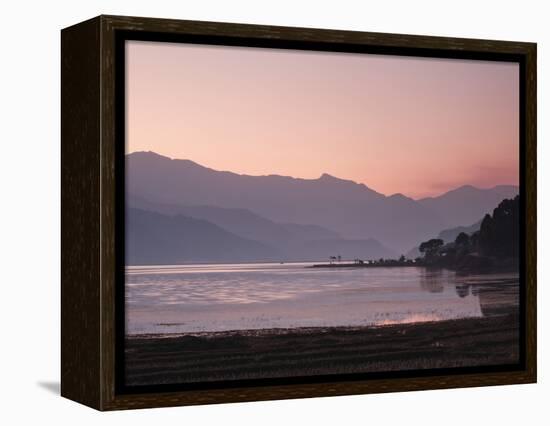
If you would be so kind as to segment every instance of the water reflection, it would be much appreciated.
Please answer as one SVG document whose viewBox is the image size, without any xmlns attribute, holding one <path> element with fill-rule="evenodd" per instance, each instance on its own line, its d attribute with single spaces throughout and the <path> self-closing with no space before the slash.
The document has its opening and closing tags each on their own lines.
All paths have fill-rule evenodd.
<svg viewBox="0 0 550 426">
<path fill-rule="evenodd" d="M 449 274 L 448 271 L 444 271 L 443 269 L 423 269 L 420 276 L 420 285 L 422 289 L 427 291 L 431 293 L 440 293 L 444 291 L 444 282 L 447 281 L 444 276 Z"/>
<path fill-rule="evenodd" d="M 477 298 L 479 303 L 480 309 L 483 316 L 491 316 L 517 313 L 519 308 L 519 287 L 517 278 L 510 279 L 508 278 L 496 277 L 491 281 L 482 283 L 478 282 L 471 283 L 457 282 L 455 285 L 455 291 L 459 297 L 464 298 L 470 295 Z"/>
<path fill-rule="evenodd" d="M 187 265 L 183 266 L 128 268 L 126 276 L 126 324 L 128 334 L 153 333 L 176 333 L 246 329 L 379 325 L 478 317 L 508 312 L 510 306 L 518 303 L 518 274 L 493 274 L 460 276 L 449 270 L 417 268 L 348 268 L 330 271 L 307 268 L 302 264 L 255 264 L 251 265 Z"/>
<path fill-rule="evenodd" d="M 456 284 L 455 287 L 457 295 L 461 298 L 463 298 L 469 295 L 470 293 L 470 287 L 472 286 L 465 284 Z"/>
</svg>

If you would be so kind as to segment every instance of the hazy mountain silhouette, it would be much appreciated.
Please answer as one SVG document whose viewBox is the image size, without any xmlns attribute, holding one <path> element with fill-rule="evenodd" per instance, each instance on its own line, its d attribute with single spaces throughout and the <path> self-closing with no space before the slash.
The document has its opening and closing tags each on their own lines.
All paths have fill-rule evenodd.
<svg viewBox="0 0 550 426">
<path fill-rule="evenodd" d="M 130 195 L 127 200 L 129 211 L 127 221 L 127 232 L 131 235 L 139 235 L 140 240 L 129 240 L 129 253 L 145 249 L 146 255 L 128 257 L 138 262 L 157 263 L 173 250 L 181 257 L 180 261 L 259 261 L 288 261 L 325 260 L 330 256 L 341 255 L 344 259 L 365 258 L 395 257 L 396 254 L 374 239 L 358 240 L 344 240 L 336 233 L 314 225 L 278 224 L 243 209 L 230 209 L 206 206 L 182 206 L 157 204 Z M 246 239 L 247 243 L 256 242 L 262 244 L 263 250 L 251 253 L 248 245 L 239 240 L 233 248 L 222 257 L 217 253 L 217 249 L 229 240 L 229 235 Z M 201 225 L 201 232 L 208 231 L 202 243 L 204 250 L 193 252 L 195 231 L 186 227 Z M 154 246 L 144 249 L 137 247 L 149 238 L 147 229 L 156 234 L 159 241 L 164 241 L 160 250 Z M 169 226 L 181 228 L 182 232 L 168 233 Z M 211 247 L 215 258 L 207 252 Z M 152 260 L 153 253 L 157 253 L 159 257 Z M 171 259 L 160 263 L 172 263 Z M 190 219 L 201 219 L 195 223 Z M 196 233 L 198 239 L 201 233 Z"/>
<path fill-rule="evenodd" d="M 481 223 L 481 219 L 475 223 L 469 226 L 459 226 L 454 228 L 448 229 L 442 231 L 438 234 L 437 238 L 442 239 L 446 243 L 455 241 L 456 237 L 463 232 L 469 235 L 476 231 L 480 229 Z"/>
<path fill-rule="evenodd" d="M 336 239 L 342 238 L 335 232 L 316 225 L 280 224 L 255 214 L 248 210 L 242 209 L 207 206 L 195 206 L 155 203 L 140 197 L 129 195 L 126 200 L 127 206 L 171 215 L 180 214 L 190 217 L 206 220 L 219 226 L 224 229 L 241 237 L 277 245 L 285 245 L 291 242 L 301 242 L 305 240 Z"/>
<path fill-rule="evenodd" d="M 436 197 L 431 197 L 418 200 L 419 203 L 429 208 L 441 217 L 447 218 L 450 223 L 454 225 L 469 223 L 479 220 L 486 212 L 490 211 L 504 199 L 514 198 L 519 192 L 518 186 L 504 185 L 496 186 L 489 189 L 481 189 L 466 185 Z"/>
<path fill-rule="evenodd" d="M 471 225 L 467 226 L 458 226 L 453 228 L 447 229 L 440 231 L 438 235 L 434 238 L 442 239 L 445 243 L 454 242 L 456 238 L 459 234 L 463 232 L 469 235 L 476 231 L 480 230 L 481 223 L 481 219 L 475 223 Z M 422 255 L 419 250 L 419 246 L 417 245 L 406 253 L 407 258 L 413 259 Z"/>
<path fill-rule="evenodd" d="M 509 196 L 507 187 L 497 187 L 496 191 L 461 188 L 438 197 L 417 201 L 400 194 L 385 196 L 361 184 L 324 174 L 319 179 L 301 179 L 276 175 L 262 176 L 251 176 L 210 169 L 188 160 L 175 160 L 150 152 L 138 152 L 127 155 L 127 193 L 146 199 L 153 203 L 218 207 L 229 209 L 243 209 L 276 223 L 289 223 L 301 225 L 313 225 L 335 231 L 345 239 L 362 239 L 374 238 L 386 246 L 400 252 L 443 229 L 475 221 L 488 210 L 489 199 Z"/>
<path fill-rule="evenodd" d="M 302 241 L 317 241 L 330 239 L 334 240 L 341 239 L 340 235 L 333 231 L 317 225 L 303 225 L 299 224 L 285 223 L 286 224 L 281 224 L 288 233 L 291 240 Z"/>
<path fill-rule="evenodd" d="M 237 236 L 207 221 L 188 217 L 182 215 L 170 216 L 128 207 L 126 211 L 126 265 L 162 264 L 176 264 L 195 261 L 232 262 L 279 259 L 282 255 L 276 249 L 264 244 Z"/>
</svg>

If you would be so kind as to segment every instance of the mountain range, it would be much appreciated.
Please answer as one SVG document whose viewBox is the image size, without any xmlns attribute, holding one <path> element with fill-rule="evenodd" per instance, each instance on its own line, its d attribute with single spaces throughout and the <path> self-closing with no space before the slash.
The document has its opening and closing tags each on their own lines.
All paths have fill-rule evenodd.
<svg viewBox="0 0 550 426">
<path fill-rule="evenodd" d="M 210 169 L 189 160 L 175 160 L 150 152 L 136 152 L 126 156 L 126 183 L 127 205 L 140 220 L 148 220 L 149 226 L 167 229 L 169 223 L 181 230 L 188 229 L 177 238 L 194 235 L 187 227 L 198 225 L 192 220 L 199 220 L 202 227 L 210 225 L 241 240 L 232 240 L 236 247 L 242 247 L 242 259 L 273 260 L 301 260 L 326 258 L 331 255 L 366 258 L 391 257 L 406 251 L 428 237 L 438 234 L 442 229 L 471 224 L 493 209 L 502 199 L 514 197 L 518 192 L 517 186 L 499 186 L 489 189 L 464 186 L 436 197 L 415 200 L 400 194 L 386 196 L 371 189 L 365 185 L 323 174 L 317 179 L 303 179 L 276 175 L 252 176 Z M 133 228 L 142 222 L 127 219 L 127 234 L 132 236 L 126 251 L 143 250 L 131 244 L 141 244 L 140 230 Z M 238 256 L 237 250 L 224 250 L 220 260 L 231 261 Z M 187 254 L 180 256 L 180 261 L 193 260 Z M 220 234 L 221 241 L 229 242 L 229 236 Z M 143 211 L 157 214 L 145 218 Z M 247 250 L 255 251 L 255 255 L 250 257 Z M 250 243 L 261 244 L 254 249 Z M 217 244 L 213 236 L 210 245 Z M 176 238 L 167 234 L 165 238 Z"/>
<path fill-rule="evenodd" d="M 226 261 L 239 262 L 254 261 L 279 258 L 279 254 L 275 249 L 259 242 L 239 237 L 207 221 L 178 215 L 171 216 L 133 208 L 129 208 L 126 212 L 126 264 L 131 265 L 160 264 L 179 264 L 187 262 L 219 262 Z"/>
<path fill-rule="evenodd" d="M 444 230 L 440 231 L 438 235 L 433 237 L 443 240 L 444 243 L 454 242 L 457 236 L 461 233 L 465 233 L 469 235 L 480 229 L 481 223 L 481 219 L 473 224 L 468 226 L 459 226 Z M 407 252 L 405 256 L 412 259 L 422 256 L 419 250 L 419 244 L 412 249 Z"/>
<path fill-rule="evenodd" d="M 279 224 L 263 218 L 247 210 L 220 208 L 208 206 L 183 206 L 155 204 L 129 195 L 127 200 L 126 223 L 126 262 L 132 265 L 157 264 L 178 264 L 192 262 L 208 262 L 299 261 L 316 261 L 337 254 L 346 259 L 359 257 L 372 258 L 394 258 L 397 254 L 373 239 L 344 239 L 334 232 L 315 225 Z"/>
</svg>

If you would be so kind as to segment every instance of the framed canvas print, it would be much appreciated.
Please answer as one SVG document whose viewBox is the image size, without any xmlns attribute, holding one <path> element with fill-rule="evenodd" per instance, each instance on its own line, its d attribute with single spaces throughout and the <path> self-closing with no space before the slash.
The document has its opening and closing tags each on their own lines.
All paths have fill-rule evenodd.
<svg viewBox="0 0 550 426">
<path fill-rule="evenodd" d="M 101 16 L 62 30 L 62 395 L 95 408 L 105 410 L 536 382 L 536 45 L 532 43 L 462 39 L 109 16 Z"/>
</svg>

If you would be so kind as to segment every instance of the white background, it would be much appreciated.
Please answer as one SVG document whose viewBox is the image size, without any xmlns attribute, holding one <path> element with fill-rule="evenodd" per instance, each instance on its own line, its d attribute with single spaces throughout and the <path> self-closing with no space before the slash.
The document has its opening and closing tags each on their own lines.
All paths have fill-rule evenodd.
<svg viewBox="0 0 550 426">
<path fill-rule="evenodd" d="M 374 1 L 316 1 L 311 3 L 295 1 L 170 1 L 157 0 L 64 2 L 11 0 L 2 3 L 0 78 L 0 143 L 1 221 L 0 244 L 2 272 L 0 283 L 0 362 L 0 424 L 48 423 L 81 425 L 94 424 L 192 424 L 308 425 L 327 424 L 483 425 L 549 424 L 548 350 L 548 292 L 545 288 L 550 272 L 548 262 L 549 226 L 544 217 L 549 215 L 548 167 L 550 155 L 547 145 L 549 87 L 545 76 L 549 74 L 550 48 L 548 13 L 544 1 Z M 60 29 L 102 13 L 188 19 L 462 37 L 531 41 L 538 42 L 539 76 L 538 105 L 539 177 L 539 385 L 529 385 L 343 397 L 105 413 L 99 413 L 58 396 L 60 337 Z"/>
</svg>

